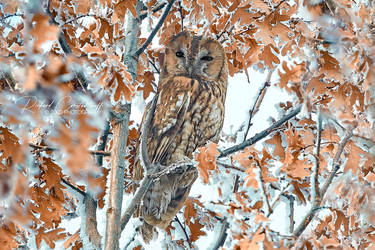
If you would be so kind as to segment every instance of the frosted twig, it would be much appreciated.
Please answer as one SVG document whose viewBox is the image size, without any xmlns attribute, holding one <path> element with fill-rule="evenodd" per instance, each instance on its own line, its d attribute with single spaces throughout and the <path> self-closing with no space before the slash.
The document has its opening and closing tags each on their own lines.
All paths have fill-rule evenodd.
<svg viewBox="0 0 375 250">
<path fill-rule="evenodd" d="M 297 228 L 294 230 L 293 235 L 297 237 L 299 237 L 303 232 L 312 220 L 314 217 L 323 200 L 325 194 L 328 188 L 341 165 L 340 160 L 341 155 L 346 145 L 352 136 L 353 134 L 353 128 L 351 127 L 346 130 L 346 135 L 340 144 L 336 153 L 333 163 L 333 167 L 330 173 L 319 194 L 320 199 L 316 199 L 313 204 L 311 208 L 305 216 Z"/>
<path fill-rule="evenodd" d="M 265 201 L 266 207 L 267 209 L 266 214 L 270 214 L 272 211 L 272 209 L 270 205 L 269 200 L 266 193 L 265 186 L 262 174 L 262 170 L 260 164 L 256 159 L 255 161 L 257 166 L 259 170 L 258 177 L 260 184 L 261 193 L 263 197 L 264 203 Z"/>
<path fill-rule="evenodd" d="M 95 156 L 96 155 L 97 155 L 96 159 L 96 163 L 98 166 L 102 166 L 103 164 L 103 156 L 106 156 L 98 152 L 104 152 L 107 142 L 110 128 L 110 124 L 108 120 L 106 123 L 106 126 L 100 139 L 101 139 L 100 145 L 99 143 L 96 153 L 95 151 Z M 108 157 L 110 154 L 110 152 L 107 153 L 109 153 Z M 92 153 L 93 155 L 94 153 L 94 152 Z"/>
<path fill-rule="evenodd" d="M 219 154 L 218 158 L 224 157 L 233 153 L 241 150 L 249 146 L 254 144 L 267 136 L 273 131 L 282 125 L 287 121 L 299 114 L 301 110 L 301 106 L 284 116 L 279 120 L 266 129 L 252 137 L 246 140 L 242 143 L 236 145 L 221 151 L 220 152 L 220 156 Z"/>
<path fill-rule="evenodd" d="M 6 83 L 8 86 L 11 92 L 15 92 L 16 81 L 15 80 L 11 72 L 9 71 L 1 71 L 1 76 L 2 74 L 4 78 Z"/>
<path fill-rule="evenodd" d="M 320 150 L 321 142 L 322 122 L 322 116 L 320 111 L 320 109 L 318 113 L 317 130 L 317 135 L 315 148 L 314 152 L 315 164 L 314 163 L 311 179 L 311 192 L 312 197 L 311 199 L 314 203 L 316 199 L 320 199 L 319 190 L 319 185 L 318 178 L 320 163 Z"/>
<path fill-rule="evenodd" d="M 137 57 L 144 52 L 144 51 L 152 41 L 154 37 L 163 24 L 171 9 L 173 4 L 174 4 L 175 0 L 170 0 L 164 12 L 156 26 L 150 35 L 142 46 L 136 51 L 134 56 Z"/>
<path fill-rule="evenodd" d="M 259 108 L 263 100 L 266 93 L 267 89 L 270 85 L 270 79 L 274 70 L 270 70 L 267 75 L 266 79 L 262 87 L 259 91 L 256 98 L 254 103 L 252 107 L 249 112 L 249 118 L 246 130 L 244 137 L 245 140 L 247 136 L 250 128 L 252 124 L 252 119 L 259 110 Z"/>
<path fill-rule="evenodd" d="M 164 8 L 166 4 L 164 1 L 163 3 L 161 3 L 153 8 L 152 11 L 154 13 L 155 13 Z M 145 13 L 140 15 L 139 18 L 140 19 L 142 20 L 147 17 L 147 12 Z M 147 8 L 145 5 L 146 9 L 143 10 L 147 10 Z"/>
<path fill-rule="evenodd" d="M 187 233 L 185 228 L 180 221 L 177 215 L 175 216 L 175 220 L 179 225 L 182 230 L 183 230 L 186 240 L 188 243 L 190 248 L 192 248 L 193 247 L 191 243 L 190 239 Z"/>
<path fill-rule="evenodd" d="M 43 145 L 39 145 L 31 143 L 29 143 L 29 146 L 36 149 L 40 151 L 56 151 L 60 149 L 56 148 L 55 148 Z M 88 150 L 89 153 L 93 155 L 106 156 L 110 156 L 111 154 L 111 153 L 107 151 L 97 150 Z"/>
<path fill-rule="evenodd" d="M 284 195 L 289 201 L 289 216 L 288 214 L 289 222 L 289 233 L 292 234 L 294 230 L 294 223 L 295 225 L 294 218 L 294 200 L 295 200 L 294 196 L 285 194 Z"/>
<path fill-rule="evenodd" d="M 233 169 L 241 172 L 245 172 L 246 170 L 246 169 L 232 165 L 219 161 L 217 161 L 217 163 L 218 165 L 227 169 Z"/>
</svg>

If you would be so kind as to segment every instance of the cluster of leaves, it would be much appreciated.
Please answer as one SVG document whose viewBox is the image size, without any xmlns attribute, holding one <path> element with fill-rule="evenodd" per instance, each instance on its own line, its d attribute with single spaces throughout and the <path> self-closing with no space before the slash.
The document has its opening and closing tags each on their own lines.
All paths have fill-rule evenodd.
<svg viewBox="0 0 375 250">
<path fill-rule="evenodd" d="M 295 102 L 279 103 L 280 113 L 290 112 L 298 105 L 302 106 L 301 115 L 288 121 L 276 130 L 268 132 L 268 138 L 261 145 L 251 146 L 224 159 L 214 143 L 198 150 L 196 158 L 202 181 L 218 192 L 219 200 L 201 201 L 199 197 L 189 198 L 184 209 L 185 228 L 174 221 L 167 231 L 167 246 L 199 247 L 197 242 L 209 231 L 221 226 L 228 229 L 214 241 L 224 241 L 227 248 L 288 247 L 346 246 L 361 248 L 374 244 L 374 219 L 372 206 L 374 178 L 374 117 L 374 28 L 372 21 L 375 11 L 374 3 L 360 3 L 344 0 L 316 1 L 254 0 L 250 1 L 230 0 L 181 0 L 174 3 L 157 35 L 160 44 L 164 45 L 172 35 L 184 29 L 190 29 L 199 34 L 216 37 L 224 46 L 231 76 L 243 72 L 248 76 L 247 68 L 278 73 L 274 84 L 264 86 L 287 91 Z M 101 209 L 105 206 L 104 197 L 107 193 L 108 158 L 101 164 L 94 161 L 89 149 L 97 143 L 100 132 L 104 130 L 111 106 L 119 102 L 129 102 L 137 91 L 142 91 L 144 100 L 156 89 L 155 78 L 162 64 L 163 53 L 160 47 L 152 46 L 138 56 L 136 78 L 127 70 L 124 43 L 127 37 L 127 17 L 135 17 L 155 27 L 167 2 L 154 0 L 143 1 L 129 0 L 111 1 L 48 0 L 45 5 L 12 1 L 0 2 L 0 98 L 1 102 L 0 133 L 0 161 L 1 197 L 5 200 L 1 215 L 0 241 L 9 249 L 24 245 L 40 247 L 43 241 L 52 249 L 57 241 L 65 241 L 65 247 L 79 248 L 83 245 L 78 233 L 70 235 L 60 225 L 65 215 L 77 213 L 78 200 L 67 190 L 74 189 L 92 194 Z M 302 231 L 294 227 L 294 211 L 281 211 L 277 205 L 284 202 L 296 206 L 310 206 L 314 208 L 313 216 L 303 218 Z M 136 124 L 131 120 L 127 144 L 129 148 L 125 177 L 130 180 L 135 141 L 138 136 Z M 289 220 L 289 231 L 275 232 L 272 227 L 272 217 L 277 212 Z M 149 30 L 141 30 L 136 44 L 141 47 L 149 36 Z M 336 166 L 340 167 L 339 178 L 329 179 Z M 111 151 L 112 141 L 104 139 L 104 150 Z M 324 183 L 329 187 L 329 193 L 321 192 Z M 354 135 L 348 140 L 342 139 L 349 131 Z M 125 191 L 131 194 L 132 188 L 127 181 Z M 137 16 L 136 8 L 140 2 L 142 6 Z M 228 144 L 227 138 L 222 138 L 223 144 Z"/>
</svg>

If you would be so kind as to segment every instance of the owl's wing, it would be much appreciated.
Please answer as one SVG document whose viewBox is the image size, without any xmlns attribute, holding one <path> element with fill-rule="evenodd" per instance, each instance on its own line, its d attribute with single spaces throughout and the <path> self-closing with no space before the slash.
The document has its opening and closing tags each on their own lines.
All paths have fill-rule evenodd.
<svg viewBox="0 0 375 250">
<path fill-rule="evenodd" d="M 176 90 L 168 88 L 164 88 L 158 93 L 156 107 L 149 132 L 148 146 L 149 156 L 152 162 L 157 162 L 162 163 L 168 154 L 171 145 L 184 120 L 186 112 L 189 106 L 191 94 L 190 91 L 182 90 Z"/>
</svg>

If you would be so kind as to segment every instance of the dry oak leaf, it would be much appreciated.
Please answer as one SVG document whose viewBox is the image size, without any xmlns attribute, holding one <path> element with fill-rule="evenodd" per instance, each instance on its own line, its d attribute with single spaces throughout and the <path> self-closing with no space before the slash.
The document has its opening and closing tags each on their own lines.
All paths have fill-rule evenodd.
<svg viewBox="0 0 375 250">
<path fill-rule="evenodd" d="M 38 249 L 40 249 L 41 241 L 43 240 L 47 243 L 50 248 L 55 248 L 55 242 L 59 240 L 65 239 L 68 235 L 67 233 L 63 233 L 64 231 L 64 229 L 63 228 L 59 228 L 52 230 L 48 231 L 44 231 L 45 228 L 44 227 L 40 227 L 37 231 L 38 232 L 36 235 L 36 242 Z"/>
<path fill-rule="evenodd" d="M 33 24 L 35 21 L 35 23 L 30 33 L 34 38 L 34 51 L 38 52 L 42 52 L 41 49 L 44 43 L 51 41 L 55 41 L 57 39 L 58 35 L 59 28 L 55 25 L 51 25 L 49 22 L 49 17 L 45 15 L 38 13 L 39 14 L 35 14 L 32 20 Z"/>
<path fill-rule="evenodd" d="M 265 65 L 266 65 L 271 69 L 275 68 L 280 62 L 280 60 L 277 55 L 274 55 L 279 53 L 279 51 L 277 48 L 270 44 L 268 44 L 268 45 L 264 47 L 263 52 L 259 55 L 259 59 L 264 61 Z"/>
<path fill-rule="evenodd" d="M 14 164 L 20 163 L 24 161 L 25 160 L 25 156 L 22 147 L 19 143 L 19 140 L 17 136 L 10 132 L 8 128 L 2 127 L 0 127 L 0 150 L 1 154 L 0 159 L 0 169 L 4 169 L 5 170 L 9 167 L 7 163 L 10 161 Z"/>
<path fill-rule="evenodd" d="M 266 143 L 270 145 L 274 145 L 273 152 L 268 152 L 275 156 L 278 156 L 280 161 L 283 161 L 285 158 L 285 150 L 283 146 L 282 145 L 281 135 L 280 133 L 276 133 L 273 137 L 267 140 L 266 139 Z"/>
<path fill-rule="evenodd" d="M 296 83 L 300 83 L 303 74 L 306 70 L 306 66 L 305 62 L 304 62 L 300 64 L 295 64 L 290 70 L 285 61 L 283 61 L 282 66 L 282 68 L 285 73 L 282 73 L 280 69 L 279 71 L 280 81 L 280 88 L 285 88 L 288 92 L 292 93 L 294 92 L 292 88 L 288 87 L 288 83 L 291 82 Z"/>
<path fill-rule="evenodd" d="M 200 175 L 203 180 L 203 182 L 207 184 L 209 179 L 209 174 L 208 170 L 213 170 L 217 169 L 216 161 L 216 157 L 220 154 L 218 150 L 217 151 L 218 145 L 216 144 L 211 142 L 207 147 L 204 147 L 198 148 L 199 153 L 196 156 L 196 161 L 198 161 L 198 167 L 200 174 Z"/>
<path fill-rule="evenodd" d="M 252 250 L 261 249 L 261 246 L 257 243 L 263 242 L 265 239 L 266 238 L 264 233 L 261 233 L 262 228 L 260 228 L 253 236 L 251 240 L 250 240 L 247 238 L 241 240 L 240 243 L 240 250 Z"/>
<path fill-rule="evenodd" d="M 18 234 L 15 224 L 11 222 L 10 222 L 7 224 L 3 223 L 0 228 L 0 242 L 2 247 L 4 247 L 4 249 L 17 249 L 17 248 L 19 244 L 15 239 Z"/>
</svg>

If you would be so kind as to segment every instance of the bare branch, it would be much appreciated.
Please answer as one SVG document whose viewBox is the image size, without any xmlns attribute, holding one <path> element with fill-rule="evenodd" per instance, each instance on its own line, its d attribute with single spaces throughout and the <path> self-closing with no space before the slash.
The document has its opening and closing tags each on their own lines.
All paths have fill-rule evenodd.
<svg viewBox="0 0 375 250">
<path fill-rule="evenodd" d="M 81 223 L 81 233 L 83 233 L 88 236 L 89 241 L 97 248 L 95 249 L 101 249 L 101 240 L 102 236 L 99 233 L 97 229 L 96 211 L 97 207 L 97 202 L 88 194 L 86 194 L 84 200 L 83 199 L 84 209 L 85 207 L 84 212 L 86 220 L 85 221 Z"/>
<path fill-rule="evenodd" d="M 97 155 L 96 159 L 96 163 L 98 166 L 102 166 L 103 164 L 103 154 L 98 154 L 98 152 L 104 152 L 107 142 L 110 128 L 110 124 L 109 121 L 107 121 L 106 126 L 104 130 L 102 137 L 101 135 L 101 140 L 100 144 L 99 144 L 97 149 L 98 149 L 95 154 L 96 155 Z M 109 155 L 111 154 L 108 151 Z"/>
<path fill-rule="evenodd" d="M 284 195 L 289 201 L 289 212 L 288 216 L 289 220 L 289 233 L 292 234 L 294 230 L 294 223 L 295 225 L 294 216 L 294 200 L 295 200 L 294 196 L 285 194 Z"/>
<path fill-rule="evenodd" d="M 144 52 L 144 51 L 152 41 L 154 37 L 163 24 L 172 7 L 173 3 L 174 5 L 175 0 L 170 0 L 164 12 L 156 26 L 152 32 L 143 45 L 136 51 L 134 56 L 137 57 Z"/>
<path fill-rule="evenodd" d="M 262 88 L 260 89 L 252 108 L 250 109 L 249 114 L 249 119 L 248 123 L 244 137 L 245 140 L 247 136 L 250 128 L 252 124 L 252 119 L 259 110 L 259 108 L 263 100 L 267 90 L 267 87 L 271 86 L 270 85 L 270 79 L 274 70 L 270 70 L 264 83 Z"/>
<path fill-rule="evenodd" d="M 182 12 L 182 8 L 183 9 L 181 5 L 181 1 L 178 2 L 179 7 L 178 9 L 180 14 L 181 22 L 181 29 L 183 32 L 184 28 L 184 16 Z"/>
<path fill-rule="evenodd" d="M 62 183 L 67 187 L 71 189 L 74 193 L 79 194 L 75 196 L 78 196 L 85 197 L 86 195 L 86 193 L 78 188 L 72 184 L 66 179 L 65 178 L 61 178 Z"/>
<path fill-rule="evenodd" d="M 3 70 L 0 72 L 4 79 L 11 92 L 15 92 L 16 81 L 15 80 L 11 72 L 9 71 L 5 71 Z"/>
<path fill-rule="evenodd" d="M 233 153 L 241 150 L 249 146 L 254 144 L 269 135 L 272 131 L 276 129 L 282 125 L 287 121 L 296 116 L 301 110 L 301 106 L 294 110 L 290 113 L 286 115 L 269 127 L 261 132 L 241 143 L 226 149 L 222 151 L 218 157 L 219 158 L 224 157 Z"/>
<path fill-rule="evenodd" d="M 164 1 L 163 3 L 161 3 L 153 8 L 152 11 L 154 13 L 155 13 L 164 8 L 166 4 Z M 146 13 L 140 15 L 139 18 L 142 20 L 147 17 L 148 13 L 147 15 L 147 11 Z"/>
<path fill-rule="evenodd" d="M 246 169 L 232 165 L 219 161 L 217 161 L 217 163 L 218 165 L 227 169 L 233 169 L 241 172 L 245 172 L 246 170 Z"/>
<path fill-rule="evenodd" d="M 29 143 L 29 146 L 36 149 L 40 151 L 55 151 L 59 150 L 59 149 L 47 146 L 39 145 L 31 143 Z M 107 151 L 97 150 L 88 150 L 89 153 L 93 155 L 106 156 L 111 156 L 111 153 Z"/>
<path fill-rule="evenodd" d="M 81 190 L 72 184 L 67 180 L 65 178 L 61 178 L 62 183 L 66 186 L 73 191 L 74 195 L 83 203 L 84 210 L 78 212 L 84 214 L 84 216 L 80 215 L 86 220 L 82 220 L 80 232 L 83 238 L 87 235 L 89 242 L 93 244 L 96 249 L 101 249 L 101 240 L 102 236 L 99 233 L 97 229 L 96 211 L 97 207 L 96 201 L 87 193 Z"/>
<path fill-rule="evenodd" d="M 267 209 L 266 214 L 268 214 L 272 213 L 272 209 L 270 205 L 269 200 L 266 193 L 264 181 L 263 182 L 262 170 L 260 164 L 256 159 L 255 161 L 257 166 L 259 170 L 258 177 L 260 183 L 260 187 L 264 202 L 265 202 Z"/>
<path fill-rule="evenodd" d="M 320 199 L 319 193 L 320 195 L 319 187 L 318 176 L 320 165 L 320 150 L 321 142 L 322 122 L 322 117 L 320 111 L 318 112 L 317 131 L 317 135 L 315 148 L 314 153 L 315 163 L 313 167 L 311 179 L 311 189 L 312 187 L 311 193 L 312 197 L 311 199 L 314 203 L 316 199 Z"/>
<path fill-rule="evenodd" d="M 353 128 L 351 127 L 347 130 L 346 135 L 343 140 L 340 144 L 338 148 L 338 150 L 334 158 L 333 168 L 329 176 L 321 190 L 320 193 L 321 200 L 322 200 L 328 188 L 341 165 L 340 158 L 343 151 L 346 145 L 352 136 L 353 134 Z"/>
<path fill-rule="evenodd" d="M 193 247 L 190 240 L 185 228 L 180 221 L 177 215 L 175 216 L 175 220 L 179 225 L 182 230 L 183 230 L 186 240 L 188 243 L 190 248 L 194 248 Z"/>
<path fill-rule="evenodd" d="M 299 225 L 295 230 L 293 233 L 294 236 L 299 237 L 303 232 L 312 220 L 319 209 L 323 200 L 325 194 L 328 188 L 341 165 L 340 160 L 341 155 L 346 145 L 352 136 L 353 134 L 353 128 L 351 127 L 346 131 L 346 135 L 340 144 L 336 153 L 333 163 L 333 167 L 325 183 L 320 192 L 319 196 L 320 198 L 315 200 L 311 208 L 305 216 Z"/>
<path fill-rule="evenodd" d="M 121 217 L 122 201 L 123 195 L 125 163 L 124 159 L 126 155 L 126 144 L 129 131 L 128 127 L 131 105 L 127 104 L 125 105 L 116 105 L 112 113 L 113 134 L 114 134 L 111 158 L 110 185 L 108 200 L 107 218 L 106 229 L 105 249 L 118 249 L 118 241 L 121 233 L 118 223 Z"/>
</svg>

